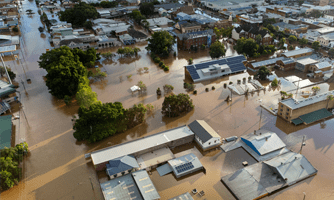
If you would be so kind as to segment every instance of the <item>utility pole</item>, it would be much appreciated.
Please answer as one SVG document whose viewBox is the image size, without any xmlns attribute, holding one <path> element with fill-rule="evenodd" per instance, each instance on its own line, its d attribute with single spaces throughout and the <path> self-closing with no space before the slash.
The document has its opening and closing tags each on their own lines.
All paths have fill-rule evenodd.
<svg viewBox="0 0 334 200">
<path fill-rule="evenodd" d="M 260 116 L 259 127 L 259 131 L 261 126 L 262 112 L 262 106 L 260 104 L 261 109 Z"/>
<path fill-rule="evenodd" d="M 306 144 L 304 141 L 305 141 L 305 136 L 304 134 L 303 138 L 300 150 L 299 154 L 301 154 L 301 153 L 303 146 L 307 145 Z M 304 198 L 305 198 L 305 197 L 304 196 Z"/>
<path fill-rule="evenodd" d="M 26 91 L 26 90 L 23 80 L 21 78 L 21 82 L 23 86 L 25 91 Z"/>
</svg>

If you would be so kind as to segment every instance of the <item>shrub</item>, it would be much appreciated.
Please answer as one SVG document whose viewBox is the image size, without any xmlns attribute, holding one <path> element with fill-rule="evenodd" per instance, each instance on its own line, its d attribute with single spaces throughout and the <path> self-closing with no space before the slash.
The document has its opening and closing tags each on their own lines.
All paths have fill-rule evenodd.
<svg viewBox="0 0 334 200">
<path fill-rule="evenodd" d="M 276 78 L 272 81 L 271 86 L 273 87 L 277 87 L 278 85 L 278 80 Z"/>
<path fill-rule="evenodd" d="M 169 71 L 169 67 L 167 66 L 165 66 L 164 69 L 164 71 Z"/>
<path fill-rule="evenodd" d="M 216 87 L 212 86 L 212 90 L 215 90 L 215 88 Z"/>
<path fill-rule="evenodd" d="M 246 77 L 244 77 L 243 79 L 244 83 L 246 81 Z"/>
<path fill-rule="evenodd" d="M 71 101 L 71 97 L 67 95 L 64 96 L 64 101 L 66 105 L 70 105 Z"/>
<path fill-rule="evenodd" d="M 127 77 L 129 80 L 132 76 L 133 75 L 127 75 Z"/>
<path fill-rule="evenodd" d="M 18 32 L 19 31 L 17 26 L 16 26 L 11 29 L 15 32 Z"/>
<path fill-rule="evenodd" d="M 202 51 L 203 50 L 204 50 L 206 46 L 203 44 L 201 46 Z"/>
<path fill-rule="evenodd" d="M 291 47 L 290 45 L 289 50 L 293 50 L 294 49 L 292 45 Z"/>
<path fill-rule="evenodd" d="M 239 80 L 238 78 L 237 83 L 240 84 L 241 82 L 240 78 Z"/>
<path fill-rule="evenodd" d="M 193 94 L 197 94 L 197 90 L 195 90 L 194 89 Z"/>
<path fill-rule="evenodd" d="M 191 83 L 184 83 L 184 87 L 189 91 L 193 91 L 195 87 L 195 85 Z"/>
<path fill-rule="evenodd" d="M 161 60 L 159 63 L 160 68 L 163 64 L 164 66 L 164 64 Z"/>
<path fill-rule="evenodd" d="M 190 65 L 193 64 L 193 59 L 191 57 L 188 61 L 189 66 Z"/>
<path fill-rule="evenodd" d="M 249 75 L 248 80 L 250 81 L 252 79 Z"/>
<path fill-rule="evenodd" d="M 152 51 L 150 55 L 153 60 L 156 56 L 155 53 L 154 54 Z"/>
<path fill-rule="evenodd" d="M 160 62 L 160 58 L 158 57 L 156 57 L 153 59 L 155 63 L 159 63 Z"/>
<path fill-rule="evenodd" d="M 229 85 L 232 85 L 234 83 L 231 81 L 230 80 Z"/>
<path fill-rule="evenodd" d="M 176 52 L 174 52 L 174 56 L 176 57 Z"/>
<path fill-rule="evenodd" d="M 209 88 L 206 88 L 205 91 L 208 92 L 209 90 Z"/>
<path fill-rule="evenodd" d="M 225 84 L 224 82 L 224 88 L 228 87 L 227 86 L 226 82 Z"/>
</svg>

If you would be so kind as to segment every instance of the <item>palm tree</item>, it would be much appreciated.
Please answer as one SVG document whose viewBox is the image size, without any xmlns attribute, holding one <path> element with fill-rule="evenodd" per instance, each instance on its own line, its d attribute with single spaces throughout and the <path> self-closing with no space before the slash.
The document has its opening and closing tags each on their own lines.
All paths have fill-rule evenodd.
<svg viewBox="0 0 334 200">
<path fill-rule="evenodd" d="M 327 104 L 326 109 L 328 109 L 328 107 L 329 101 L 330 101 L 334 100 L 334 96 L 332 95 L 328 95 L 327 98 Z"/>
</svg>

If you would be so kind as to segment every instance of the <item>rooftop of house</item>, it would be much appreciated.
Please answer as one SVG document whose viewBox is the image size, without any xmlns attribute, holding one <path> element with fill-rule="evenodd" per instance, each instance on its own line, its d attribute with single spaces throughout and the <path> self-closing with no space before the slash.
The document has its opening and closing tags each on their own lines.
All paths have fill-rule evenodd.
<svg viewBox="0 0 334 200">
<path fill-rule="evenodd" d="M 256 35 L 260 34 L 263 38 L 268 32 L 269 31 L 259 29 L 259 27 L 255 25 L 245 24 L 240 26 L 236 28 L 235 27 L 235 31 L 238 33 L 241 33 L 242 31 Z"/>
<path fill-rule="evenodd" d="M 304 24 L 298 25 L 289 24 L 284 22 L 278 22 L 280 23 L 276 23 L 272 25 L 276 27 L 277 26 L 282 29 L 288 29 L 293 30 L 303 28 L 305 28 L 309 26 Z"/>
<path fill-rule="evenodd" d="M 187 126 L 193 131 L 195 135 L 199 137 L 202 142 L 204 143 L 211 139 L 212 138 L 220 138 L 220 137 L 215 130 L 211 127 L 203 120 L 196 120 L 194 121 Z"/>
<path fill-rule="evenodd" d="M 149 23 L 149 26 L 155 26 L 160 25 L 158 26 L 168 25 L 168 23 L 170 23 L 175 22 L 165 17 L 160 17 L 158 18 L 154 18 L 145 20 Z"/>
<path fill-rule="evenodd" d="M 139 166 L 136 160 L 133 156 L 123 156 L 109 161 L 106 165 L 107 169 L 106 170 L 109 176 L 111 176 L 118 173 L 135 168 L 139 168 Z"/>
<path fill-rule="evenodd" d="M 254 131 L 254 133 L 250 133 L 241 137 L 245 143 L 249 146 L 260 155 L 262 156 L 268 153 L 284 148 L 286 146 L 284 142 L 278 137 L 276 133 L 265 130 L 257 130 L 259 131 Z"/>
<path fill-rule="evenodd" d="M 314 59 L 307 57 L 306 58 L 297 60 L 297 63 L 304 65 L 309 65 L 313 64 L 318 63 L 318 61 Z"/>
<path fill-rule="evenodd" d="M 212 29 L 208 29 L 208 30 L 193 32 L 189 33 L 177 34 L 177 36 L 180 40 L 184 40 L 196 38 L 202 37 L 210 35 L 214 35 L 215 34 L 213 30 Z"/>
<path fill-rule="evenodd" d="M 168 4 L 162 4 L 154 5 L 155 8 L 165 8 L 163 9 L 168 10 L 172 9 L 175 10 L 181 7 L 184 7 L 185 5 L 178 3 L 170 3 Z"/>
<path fill-rule="evenodd" d="M 303 48 L 296 50 L 291 50 L 287 52 L 282 53 L 282 55 L 287 56 L 285 57 L 290 57 L 294 56 L 308 53 L 313 52 L 313 49 L 306 47 L 307 48 Z"/>
<path fill-rule="evenodd" d="M 326 60 L 325 62 L 321 62 L 314 65 L 319 69 L 321 69 L 333 66 L 328 62 Z"/>
</svg>

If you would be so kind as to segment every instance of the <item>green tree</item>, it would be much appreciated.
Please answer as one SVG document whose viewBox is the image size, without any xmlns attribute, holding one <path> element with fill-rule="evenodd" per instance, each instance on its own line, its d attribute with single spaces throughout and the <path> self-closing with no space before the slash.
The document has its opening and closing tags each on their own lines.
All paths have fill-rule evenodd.
<svg viewBox="0 0 334 200">
<path fill-rule="evenodd" d="M 314 41 L 312 44 L 312 48 L 316 51 L 320 48 L 320 42 L 318 41 Z"/>
<path fill-rule="evenodd" d="M 311 17 L 318 18 L 323 16 L 323 14 L 318 10 L 312 10 L 312 12 L 308 15 Z"/>
<path fill-rule="evenodd" d="M 275 77 L 271 84 L 272 87 L 277 87 L 278 85 L 278 81 Z"/>
<path fill-rule="evenodd" d="M 321 89 L 319 88 L 321 87 L 316 86 L 312 87 L 312 90 L 315 96 Z"/>
<path fill-rule="evenodd" d="M 76 98 L 80 107 L 82 107 L 88 109 L 91 105 L 99 102 L 97 99 L 97 95 L 96 93 L 92 91 L 91 87 L 88 86 L 88 81 L 89 81 L 85 76 L 84 78 L 82 78 L 86 80 L 80 82 L 78 91 L 76 94 Z"/>
<path fill-rule="evenodd" d="M 255 39 L 258 44 L 260 44 L 262 42 L 262 38 L 261 34 L 258 34 Z"/>
<path fill-rule="evenodd" d="M 118 132 L 126 131 L 126 125 L 121 121 L 124 121 L 124 114 L 125 110 L 120 102 L 110 103 L 103 103 L 99 102 L 91 105 L 88 109 L 84 107 L 80 107 L 78 113 L 80 117 L 76 120 L 73 128 L 75 131 L 73 134 L 76 139 L 80 141 L 83 140 L 87 140 L 90 142 L 95 142 L 107 137 L 113 135 Z"/>
<path fill-rule="evenodd" d="M 193 64 L 193 59 L 191 58 L 189 58 L 188 63 L 189 65 Z"/>
<path fill-rule="evenodd" d="M 94 6 L 87 4 L 84 2 L 80 2 L 77 4 L 73 6 L 75 7 L 68 9 L 67 9 L 64 11 L 60 11 L 58 12 L 59 16 L 59 18 L 61 21 L 65 21 L 72 24 L 73 27 L 83 27 L 85 22 L 88 20 L 86 19 L 93 19 L 97 18 L 99 14 Z"/>
<path fill-rule="evenodd" d="M 293 35 L 290 35 L 288 38 L 289 42 L 291 43 L 297 41 L 297 37 Z"/>
<path fill-rule="evenodd" d="M 92 22 L 91 21 L 88 21 L 84 22 L 83 26 L 87 29 L 93 30 L 92 29 Z"/>
<path fill-rule="evenodd" d="M 334 96 L 332 95 L 328 95 L 327 98 L 327 102 L 326 109 L 328 109 L 328 107 L 329 101 L 333 101 L 334 100 Z"/>
<path fill-rule="evenodd" d="M 194 108 L 194 106 L 191 99 L 190 99 L 189 95 L 180 93 L 182 94 L 174 95 L 175 94 L 165 97 L 164 101 L 162 105 L 162 114 L 169 117 L 175 117 L 179 116 L 184 113 L 188 112 Z"/>
<path fill-rule="evenodd" d="M 153 33 L 151 38 L 148 39 L 148 47 L 147 45 L 146 49 L 158 55 L 164 56 L 168 56 L 170 52 L 171 52 L 173 48 L 172 48 L 175 42 L 175 41 L 174 37 L 170 35 L 167 31 L 159 31 Z"/>
<path fill-rule="evenodd" d="M 332 48 L 328 51 L 328 55 L 331 59 L 332 58 L 334 57 L 334 48 Z"/>
<path fill-rule="evenodd" d="M 302 45 L 306 45 L 308 42 L 308 40 L 304 38 L 303 38 L 299 40 L 299 44 Z"/>
<path fill-rule="evenodd" d="M 226 52 L 224 44 L 220 42 L 217 39 L 217 41 L 212 44 L 211 44 L 209 53 L 212 59 L 217 58 L 218 58 L 225 55 Z"/>
<path fill-rule="evenodd" d="M 11 29 L 15 32 L 18 32 L 19 30 L 17 26 L 16 26 Z"/>
<path fill-rule="evenodd" d="M 266 68 L 268 67 L 262 66 L 261 66 L 258 72 L 257 73 L 257 74 L 261 80 L 265 80 L 270 73 L 270 71 Z"/>
<path fill-rule="evenodd" d="M 127 124 L 127 128 L 129 129 L 138 125 L 145 121 L 145 115 L 147 111 L 147 108 L 141 103 L 137 105 L 136 104 L 131 108 L 127 109 L 124 114 L 126 123 Z"/>
<path fill-rule="evenodd" d="M 130 13 L 130 17 L 134 19 L 136 23 L 140 24 L 143 22 L 141 21 L 146 19 L 141 13 L 139 10 L 133 10 L 131 14 Z"/>
<path fill-rule="evenodd" d="M 235 44 L 234 49 L 240 54 L 245 54 L 250 57 L 253 57 L 255 53 L 257 53 L 259 49 L 260 46 L 254 41 L 256 40 L 250 39 L 252 38 L 246 39 L 242 37 L 242 38 L 238 40 L 236 46 Z"/>
<path fill-rule="evenodd" d="M 154 4 L 152 3 L 141 3 L 139 9 L 142 14 L 146 16 L 149 16 L 154 14 Z"/>
<path fill-rule="evenodd" d="M 102 53 L 101 56 L 107 59 L 109 59 L 115 56 L 114 54 L 110 52 L 105 52 L 107 53 Z"/>
</svg>

